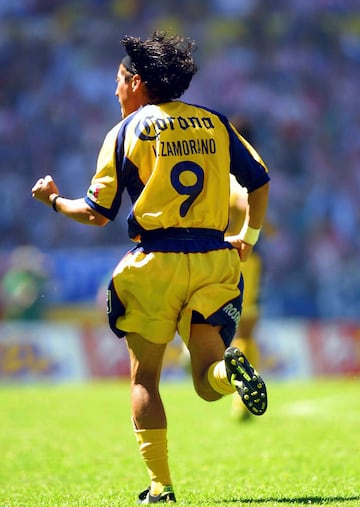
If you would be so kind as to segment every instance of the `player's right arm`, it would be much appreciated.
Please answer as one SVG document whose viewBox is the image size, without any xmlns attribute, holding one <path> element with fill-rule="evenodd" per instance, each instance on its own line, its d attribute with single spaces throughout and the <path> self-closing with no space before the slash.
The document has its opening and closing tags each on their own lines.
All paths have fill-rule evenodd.
<svg viewBox="0 0 360 507">
<path fill-rule="evenodd" d="M 59 212 L 71 219 L 80 223 L 89 225 L 102 226 L 107 225 L 108 219 L 88 205 L 83 198 L 77 199 L 69 199 L 59 196 L 59 191 L 57 186 L 51 176 L 49 174 L 43 178 L 38 179 L 32 189 L 32 196 L 47 205 L 53 207 L 55 211 Z"/>
</svg>

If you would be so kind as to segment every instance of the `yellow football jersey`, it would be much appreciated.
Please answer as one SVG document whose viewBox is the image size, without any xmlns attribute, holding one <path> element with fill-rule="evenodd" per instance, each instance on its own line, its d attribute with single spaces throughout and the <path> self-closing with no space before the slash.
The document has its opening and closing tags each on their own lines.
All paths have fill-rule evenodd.
<svg viewBox="0 0 360 507">
<path fill-rule="evenodd" d="M 256 152 L 237 132 L 225 116 L 205 108 L 178 101 L 144 106 L 115 126 L 108 134 L 99 153 L 97 168 L 86 197 L 87 204 L 112 221 L 120 209 L 122 192 L 126 189 L 134 205 L 128 216 L 129 237 L 138 241 L 147 231 L 175 229 L 180 230 L 204 229 L 225 232 L 229 218 L 230 173 L 250 192 L 261 186 L 269 180 L 267 167 Z"/>
</svg>

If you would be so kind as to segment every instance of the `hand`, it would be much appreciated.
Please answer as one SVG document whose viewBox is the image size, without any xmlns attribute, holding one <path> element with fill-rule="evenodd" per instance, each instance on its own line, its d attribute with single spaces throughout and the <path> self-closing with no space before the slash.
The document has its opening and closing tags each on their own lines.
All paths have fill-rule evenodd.
<svg viewBox="0 0 360 507">
<path fill-rule="evenodd" d="M 238 251 L 239 256 L 241 261 L 244 262 L 247 260 L 251 253 L 253 248 L 253 246 L 241 240 L 239 236 L 235 236 L 231 236 L 224 239 L 233 245 Z"/>
<path fill-rule="evenodd" d="M 37 199 L 44 203 L 44 204 L 51 205 L 51 201 L 50 196 L 59 194 L 58 188 L 50 175 L 48 175 L 43 178 L 38 179 L 38 180 L 35 184 L 32 189 L 32 196 Z"/>
</svg>

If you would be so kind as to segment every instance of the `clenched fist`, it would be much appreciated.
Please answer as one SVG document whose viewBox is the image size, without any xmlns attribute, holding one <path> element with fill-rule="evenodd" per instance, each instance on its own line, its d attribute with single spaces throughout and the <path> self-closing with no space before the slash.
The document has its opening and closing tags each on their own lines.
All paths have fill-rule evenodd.
<svg viewBox="0 0 360 507">
<path fill-rule="evenodd" d="M 51 197 L 59 194 L 58 188 L 50 175 L 48 175 L 43 178 L 38 179 L 32 189 L 32 196 L 35 198 L 48 205 L 51 205 Z"/>
</svg>

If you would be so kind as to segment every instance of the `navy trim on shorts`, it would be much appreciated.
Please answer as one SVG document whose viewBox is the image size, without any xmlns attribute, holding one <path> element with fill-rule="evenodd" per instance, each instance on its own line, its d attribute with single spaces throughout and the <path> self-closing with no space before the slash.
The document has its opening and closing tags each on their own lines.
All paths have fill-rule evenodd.
<svg viewBox="0 0 360 507">
<path fill-rule="evenodd" d="M 125 307 L 119 299 L 115 290 L 113 280 L 111 280 L 108 287 L 107 294 L 107 312 L 109 325 L 111 329 L 118 338 L 122 338 L 127 334 L 123 331 L 122 331 L 116 327 L 116 322 L 119 316 L 123 316 L 125 313 Z"/>
<path fill-rule="evenodd" d="M 224 233 L 218 230 L 202 228 L 168 228 L 166 229 L 158 229 L 151 231 L 142 231 L 141 236 L 141 241 L 136 249 L 140 248 L 144 253 L 148 253 L 156 251 L 167 253 L 204 253 L 215 250 L 228 249 L 233 248 L 232 245 L 224 240 Z"/>
<path fill-rule="evenodd" d="M 225 346 L 228 347 L 235 335 L 238 324 L 241 316 L 242 309 L 244 282 L 242 274 L 238 286 L 240 290 L 239 296 L 229 301 L 206 319 L 199 313 L 195 311 L 192 312 L 192 324 L 197 324 L 206 323 L 215 326 L 222 326 L 220 333 Z"/>
<path fill-rule="evenodd" d="M 171 227 L 164 229 L 163 228 L 152 230 L 143 230 L 141 233 L 141 242 L 148 240 L 153 239 L 189 239 L 208 238 L 224 240 L 224 233 L 221 231 L 213 229 L 201 228 L 183 228 Z"/>
</svg>

